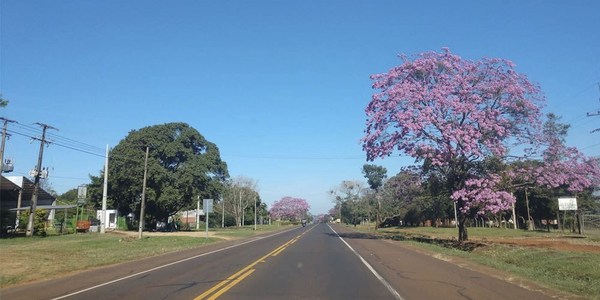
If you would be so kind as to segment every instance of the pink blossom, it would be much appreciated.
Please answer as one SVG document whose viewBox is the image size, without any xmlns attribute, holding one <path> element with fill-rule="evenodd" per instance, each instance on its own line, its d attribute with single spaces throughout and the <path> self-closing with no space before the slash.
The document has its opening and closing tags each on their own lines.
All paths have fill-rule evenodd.
<svg viewBox="0 0 600 300">
<path fill-rule="evenodd" d="M 477 177 L 468 170 L 470 164 L 492 156 L 505 157 L 511 146 L 530 143 L 541 130 L 540 111 L 544 98 L 539 88 L 523 75 L 516 72 L 513 63 L 505 59 L 490 58 L 474 61 L 463 59 L 444 48 L 441 53 L 433 52 L 421 53 L 413 60 L 401 55 L 402 64 L 391 69 L 386 73 L 372 75 L 374 93 L 365 111 L 367 116 L 365 134 L 362 141 L 368 160 L 389 156 L 397 151 L 413 157 L 418 162 L 428 162 L 430 166 L 444 172 L 467 169 L 463 177 L 455 179 L 458 190 L 453 191 L 452 197 L 459 205 L 460 210 L 465 214 L 475 209 L 479 213 L 504 209 L 515 199 L 508 194 L 496 190 L 497 179 L 490 177 Z"/>
<path fill-rule="evenodd" d="M 299 220 L 305 218 L 310 208 L 310 206 L 305 199 L 289 197 L 289 196 L 281 199 L 275 202 L 269 211 L 270 216 L 275 219 L 290 220 L 290 221 Z"/>
</svg>

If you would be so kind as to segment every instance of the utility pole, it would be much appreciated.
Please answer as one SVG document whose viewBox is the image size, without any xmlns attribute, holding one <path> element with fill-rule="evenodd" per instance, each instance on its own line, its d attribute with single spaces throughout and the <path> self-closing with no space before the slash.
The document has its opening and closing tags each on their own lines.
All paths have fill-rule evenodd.
<svg viewBox="0 0 600 300">
<path fill-rule="evenodd" d="M 147 145 L 145 155 L 144 171 L 143 182 L 142 198 L 141 200 L 140 215 L 139 226 L 138 239 L 142 239 L 142 233 L 144 225 L 144 221 L 145 199 L 146 188 L 147 170 L 147 165 L 149 153 L 149 148 Z"/>
<path fill-rule="evenodd" d="M 8 123 L 16 123 L 16 121 L 7 119 L 0 116 L 0 120 L 4 121 L 4 123 L 2 131 L 2 139 L 0 149 L 0 173 L 4 172 L 4 161 L 5 141 L 7 136 L 9 136 L 7 133 L 7 129 Z"/>
<path fill-rule="evenodd" d="M 596 116 L 600 116 L 600 110 L 597 111 L 593 113 L 587 113 L 588 118 L 589 117 Z M 599 128 L 592 130 L 591 133 L 597 132 L 600 131 L 600 128 Z M 600 90 L 600 81 L 598 84 L 599 92 Z M 600 97 L 599 100 L 600 102 Z"/>
<path fill-rule="evenodd" d="M 197 196 L 197 201 L 196 218 L 196 230 L 198 230 L 199 232 L 200 226 L 200 195 Z"/>
<path fill-rule="evenodd" d="M 101 234 L 104 234 L 106 231 L 106 220 L 107 200 L 108 178 L 108 168 L 109 154 L 109 150 L 108 143 L 106 147 L 105 162 L 104 174 L 103 191 L 102 203 L 101 224 Z"/>
<path fill-rule="evenodd" d="M 221 197 L 222 207 L 222 228 L 224 228 L 225 212 L 225 201 L 223 197 L 221 195 L 220 199 Z"/>
<path fill-rule="evenodd" d="M 6 137 L 9 136 L 6 131 L 7 131 L 8 122 L 9 123 L 14 123 L 17 121 L 7 119 L 0 116 L 0 120 L 4 121 L 4 125 L 3 125 L 0 149 L 0 182 L 1 184 L 2 173 L 5 172 L 4 157 L 5 145 Z M 17 213 L 17 221 L 18 223 L 19 212 L 18 210 Z M 12 171 L 7 169 L 6 171 L 8 172 Z M 21 191 L 20 194 L 18 195 L 21 195 Z"/>
<path fill-rule="evenodd" d="M 255 194 L 254 199 L 254 229 L 256 232 L 257 228 L 257 197 Z"/>
<path fill-rule="evenodd" d="M 35 123 L 43 128 L 42 133 L 38 159 L 37 165 L 34 171 L 34 185 L 33 192 L 30 205 L 29 216 L 26 235 L 28 237 L 32 237 L 34 233 L 34 222 L 35 212 L 37 204 L 39 187 L 40 178 L 42 175 L 42 163 L 44 146 L 46 143 L 46 132 L 48 128 L 58 130 L 58 129 L 46 124 Z"/>
</svg>

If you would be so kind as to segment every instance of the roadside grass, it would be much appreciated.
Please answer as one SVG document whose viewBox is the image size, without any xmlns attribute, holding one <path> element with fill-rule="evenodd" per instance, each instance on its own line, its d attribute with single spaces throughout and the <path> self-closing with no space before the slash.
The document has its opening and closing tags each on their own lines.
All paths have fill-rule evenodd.
<svg viewBox="0 0 600 300">
<path fill-rule="evenodd" d="M 227 228 L 220 228 L 214 231 L 215 232 L 215 236 L 219 237 L 228 238 L 240 238 L 252 236 L 261 233 L 272 231 L 276 231 L 291 227 L 288 225 L 280 225 L 274 224 L 272 225 L 259 225 L 255 231 L 253 226 L 246 226 L 238 228 L 233 227 Z"/>
<path fill-rule="evenodd" d="M 469 238 L 513 238 L 518 237 L 525 238 L 529 237 L 544 238 L 574 236 L 579 236 L 568 231 L 559 231 L 553 230 L 549 232 L 543 229 L 530 231 L 501 228 L 468 227 Z M 375 232 L 388 233 L 400 233 L 435 237 L 442 238 L 452 238 L 457 239 L 458 235 L 458 229 L 453 227 L 450 228 L 446 227 L 402 227 L 398 228 L 381 228 Z M 580 236 L 592 241 L 596 241 L 600 242 L 600 232 L 594 232 Z M 358 226 L 357 229 L 361 231 L 367 230 L 374 233 L 373 226 Z"/>
<path fill-rule="evenodd" d="M 418 247 L 449 257 L 458 257 L 508 273 L 515 277 L 531 281 L 552 289 L 591 299 L 600 299 L 600 252 L 583 252 L 552 249 L 541 247 L 528 247 L 493 243 L 494 240 L 500 240 L 504 238 L 532 238 L 551 239 L 563 237 L 572 237 L 572 235 L 559 232 L 531 231 L 489 228 L 469 228 L 469 238 L 487 242 L 485 247 L 477 247 L 472 251 L 464 251 L 453 248 L 448 248 L 435 244 L 415 241 L 412 237 L 421 237 L 426 236 L 436 239 L 456 239 L 457 229 L 451 228 L 415 227 L 417 228 L 383 228 L 378 231 L 377 235 L 404 241 Z M 595 244 L 599 242 L 596 236 L 586 237 L 580 239 Z M 356 230 L 374 232 L 364 227 L 357 227 Z"/>
<path fill-rule="evenodd" d="M 163 236 L 145 236 L 140 240 L 135 236 L 111 233 L 103 234 L 74 234 L 55 236 L 25 238 L 19 237 L 4 239 L 0 239 L 0 288 L 4 288 L 17 284 L 60 277 L 66 274 L 118 263 L 194 248 L 221 241 L 226 237 L 229 239 L 246 237 L 265 232 L 283 229 L 286 227 L 262 225 L 255 231 L 251 228 L 221 229 L 214 231 L 216 236 L 207 238 L 203 236 L 194 237 L 186 236 L 171 236 L 167 233 Z"/>
</svg>

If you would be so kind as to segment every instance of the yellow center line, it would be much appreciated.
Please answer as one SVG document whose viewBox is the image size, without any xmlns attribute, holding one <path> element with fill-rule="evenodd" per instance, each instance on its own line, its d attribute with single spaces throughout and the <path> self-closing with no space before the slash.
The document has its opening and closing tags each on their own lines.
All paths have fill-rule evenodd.
<svg viewBox="0 0 600 300">
<path fill-rule="evenodd" d="M 218 289 L 227 284 L 243 273 L 247 271 L 249 269 L 253 267 L 260 262 L 263 261 L 274 252 L 280 250 L 280 249 L 286 247 L 289 242 L 275 249 L 275 250 L 264 256 L 259 259 L 251 264 L 242 269 L 213 287 L 205 292 L 199 296 L 194 299 L 197 300 L 203 299 Z"/>
<path fill-rule="evenodd" d="M 225 287 L 218 291 L 213 295 L 209 298 L 206 300 L 212 300 L 216 299 L 235 285 L 244 279 L 248 276 L 255 271 L 255 269 L 251 269 L 249 270 L 238 278 L 234 280 L 227 285 Z"/>
<path fill-rule="evenodd" d="M 277 251 L 270 256 L 274 257 L 277 256 L 277 255 L 287 248 L 288 247 L 283 247 L 285 248 L 282 248 Z"/>
<path fill-rule="evenodd" d="M 313 227 L 280 246 L 275 249 L 229 277 L 218 284 L 214 286 L 197 297 L 193 300 L 211 299 L 215 299 L 231 288 L 256 270 L 252 268 L 259 263 L 263 262 L 270 256 L 275 256 L 283 251 L 288 246 L 292 244 L 296 241 L 303 235 L 314 228 L 314 225 Z M 210 298 L 206 297 L 214 293 Z"/>
</svg>

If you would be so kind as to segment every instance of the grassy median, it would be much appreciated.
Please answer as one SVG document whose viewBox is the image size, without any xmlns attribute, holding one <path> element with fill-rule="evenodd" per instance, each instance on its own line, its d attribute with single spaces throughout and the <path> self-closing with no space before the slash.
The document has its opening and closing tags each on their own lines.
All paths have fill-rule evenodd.
<svg viewBox="0 0 600 300">
<path fill-rule="evenodd" d="M 16 284 L 59 277 L 69 273 L 90 269 L 96 267 L 104 266 L 197 247 L 229 239 L 247 237 L 266 232 L 280 230 L 287 227 L 272 225 L 263 225 L 258 227 L 256 231 L 251 227 L 213 230 L 209 231 L 210 237 L 206 238 L 203 231 L 191 232 L 193 236 L 183 236 L 184 232 L 177 232 L 178 235 L 166 233 L 158 235 L 144 234 L 141 240 L 137 238 L 137 232 L 124 232 L 101 234 L 94 233 L 25 238 L 20 237 L 0 239 L 0 254 L 2 258 L 0 262 L 1 283 L 0 287 L 4 288 Z"/>
</svg>

